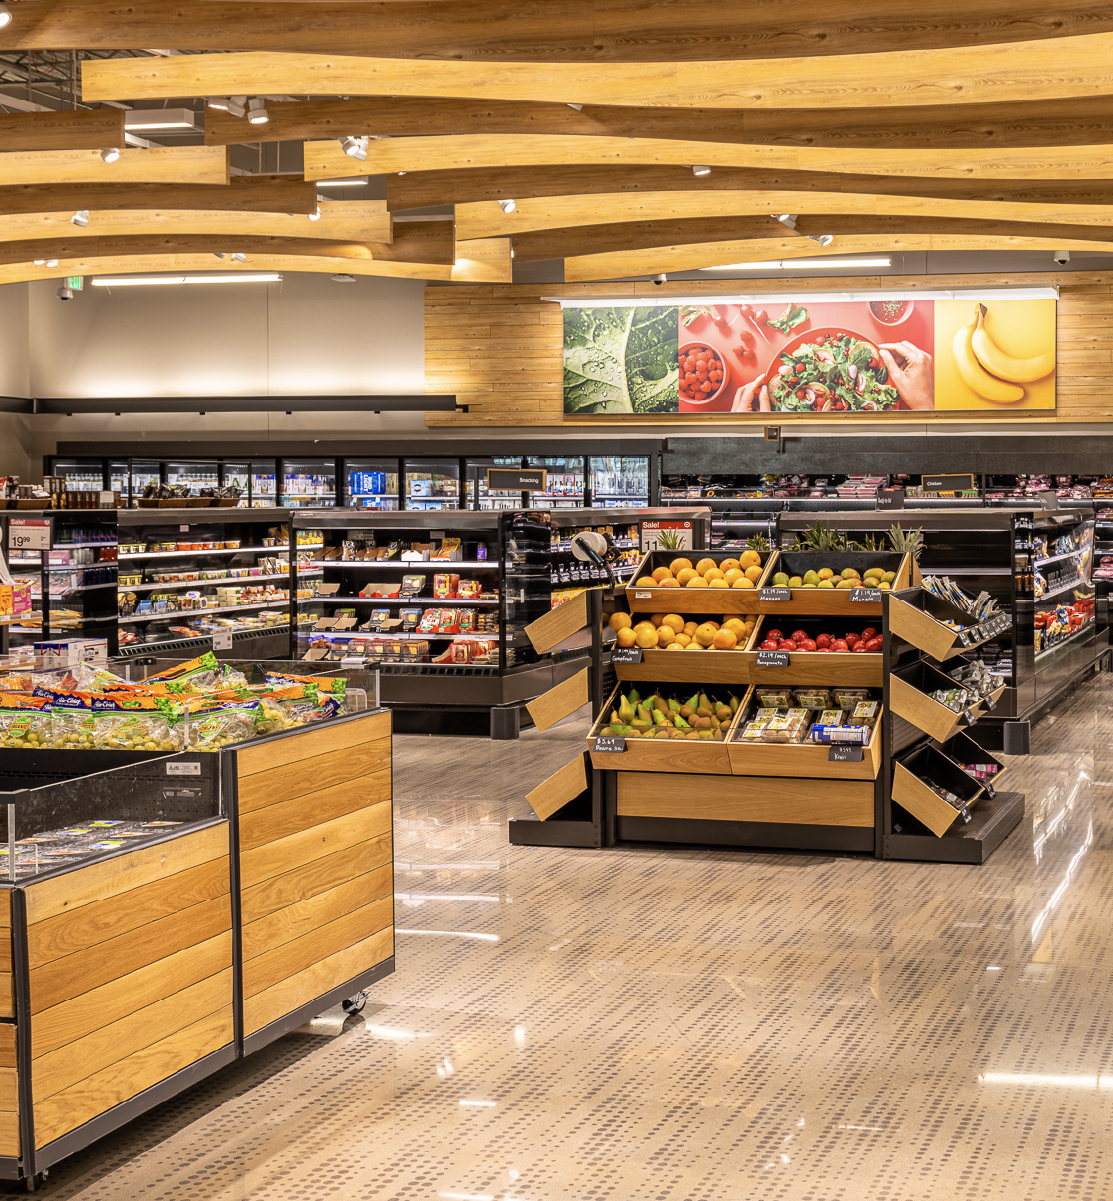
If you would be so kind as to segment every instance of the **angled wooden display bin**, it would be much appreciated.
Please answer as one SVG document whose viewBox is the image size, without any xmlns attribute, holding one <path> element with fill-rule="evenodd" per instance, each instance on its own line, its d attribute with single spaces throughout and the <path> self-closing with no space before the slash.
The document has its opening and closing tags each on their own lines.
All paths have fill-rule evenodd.
<svg viewBox="0 0 1113 1201">
<path fill-rule="evenodd" d="M 971 809 L 984 794 L 984 787 L 934 746 L 923 745 L 895 762 L 891 797 L 937 836 L 942 837 L 960 818 L 962 812 L 931 787 L 932 782 L 955 795 L 966 810 Z"/>
<path fill-rule="evenodd" d="M 742 716 L 735 725 L 727 748 L 732 775 L 780 777 L 803 777 L 815 779 L 874 780 L 879 774 L 882 758 L 882 721 L 880 717 L 873 729 L 868 744 L 862 747 L 863 755 L 860 761 L 831 761 L 831 744 L 804 743 L 794 744 L 763 743 L 739 740 L 738 735 L 745 725 L 748 717 Z"/>
<path fill-rule="evenodd" d="M 1010 625 L 1008 618 L 1002 615 L 979 625 L 971 625 L 969 615 L 962 609 L 943 598 L 924 592 L 922 609 L 897 596 L 889 597 L 889 625 L 892 633 L 908 642 L 939 662 L 944 662 L 999 637 Z M 947 621 L 955 622 L 956 626 L 946 625 Z"/>
<path fill-rule="evenodd" d="M 762 587 L 777 586 L 776 577 L 781 573 L 791 578 L 803 578 L 808 571 L 832 570 L 837 578 L 843 570 L 852 569 L 862 573 L 875 567 L 891 575 L 884 589 L 870 589 L 870 599 L 864 599 L 859 588 L 789 587 L 789 596 L 784 599 L 762 603 L 758 611 L 774 614 L 862 617 L 880 617 L 882 612 L 881 591 L 895 591 L 909 586 L 912 581 L 913 565 L 910 555 L 893 552 L 845 551 L 821 552 L 787 549 L 775 552 L 761 581 Z"/>
<path fill-rule="evenodd" d="M 789 662 L 787 666 L 761 664 L 759 657 L 765 630 L 777 625 L 788 624 L 805 628 L 809 625 L 809 618 L 794 618 L 791 623 L 779 623 L 775 615 L 763 613 L 742 655 L 748 665 L 749 679 L 753 683 L 800 685 L 815 684 L 870 687 L 880 688 L 884 681 L 883 652 L 788 652 Z"/>
<path fill-rule="evenodd" d="M 625 590 L 630 611 L 661 612 L 680 612 L 679 604 L 686 613 L 707 615 L 720 614 L 752 614 L 758 612 L 758 594 L 767 576 L 776 552 L 765 552 L 761 565 L 761 574 L 752 588 L 699 588 L 638 585 L 637 580 L 650 577 L 655 569 L 665 567 L 679 557 L 688 558 L 694 563 L 706 558 L 721 562 L 734 557 L 707 551 L 676 552 L 659 550 L 647 553 Z"/>
</svg>

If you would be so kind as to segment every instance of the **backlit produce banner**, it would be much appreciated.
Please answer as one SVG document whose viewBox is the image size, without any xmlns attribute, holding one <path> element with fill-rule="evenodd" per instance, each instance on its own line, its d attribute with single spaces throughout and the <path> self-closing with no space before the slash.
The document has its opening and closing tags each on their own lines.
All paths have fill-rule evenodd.
<svg viewBox="0 0 1113 1201">
<path fill-rule="evenodd" d="M 563 314 L 564 412 L 575 415 L 781 413 L 839 414 L 945 410 L 1054 410 L 1056 300 L 969 295 L 956 299 L 909 298 L 813 301 L 770 296 L 759 304 L 681 304 L 673 306 L 564 307 Z"/>
</svg>

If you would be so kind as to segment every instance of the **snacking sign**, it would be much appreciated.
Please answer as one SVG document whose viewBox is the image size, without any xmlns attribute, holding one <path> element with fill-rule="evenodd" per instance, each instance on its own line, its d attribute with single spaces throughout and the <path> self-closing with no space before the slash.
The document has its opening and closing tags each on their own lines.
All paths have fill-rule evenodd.
<svg viewBox="0 0 1113 1201">
<path fill-rule="evenodd" d="M 563 309 L 563 366 L 564 412 L 570 415 L 784 413 L 836 415 L 945 410 L 1047 410 L 1055 408 L 1056 300 L 1048 298 L 1017 298 L 972 292 L 949 300 L 898 294 L 889 299 L 805 300 L 771 296 L 758 303 L 601 306 Z"/>
</svg>

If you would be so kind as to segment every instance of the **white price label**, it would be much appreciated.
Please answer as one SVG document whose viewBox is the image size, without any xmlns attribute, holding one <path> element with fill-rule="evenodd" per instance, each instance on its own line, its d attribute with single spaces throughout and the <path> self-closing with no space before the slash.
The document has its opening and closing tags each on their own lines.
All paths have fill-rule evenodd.
<svg viewBox="0 0 1113 1201">
<path fill-rule="evenodd" d="M 166 772 L 167 776 L 201 776 L 201 766 L 199 762 L 193 761 L 175 761 L 166 763 Z"/>
<path fill-rule="evenodd" d="M 213 632 L 213 647 L 214 651 L 230 650 L 233 645 L 233 638 L 232 631 L 227 630 Z"/>
<path fill-rule="evenodd" d="M 10 523 L 9 532 L 9 550 L 24 550 L 28 549 L 47 550 L 50 546 L 50 521 L 43 519 L 12 518 Z"/>
</svg>

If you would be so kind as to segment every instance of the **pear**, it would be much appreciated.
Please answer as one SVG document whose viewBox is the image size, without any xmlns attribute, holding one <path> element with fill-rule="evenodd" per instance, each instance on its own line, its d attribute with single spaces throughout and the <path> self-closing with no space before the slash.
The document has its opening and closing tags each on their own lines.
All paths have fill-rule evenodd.
<svg viewBox="0 0 1113 1201">
<path fill-rule="evenodd" d="M 679 701 L 675 698 L 669 698 L 667 703 L 669 712 L 674 713 L 679 712 L 681 706 Z"/>
<path fill-rule="evenodd" d="M 706 693 L 699 693 L 699 707 L 708 709 L 709 711 L 713 711 L 713 705 Z"/>
<path fill-rule="evenodd" d="M 629 702 L 633 707 L 641 703 L 642 698 L 636 689 L 632 688 L 627 695 Z"/>
<path fill-rule="evenodd" d="M 620 701 L 617 715 L 620 722 L 625 725 L 629 725 L 635 715 L 633 707 L 627 697 L 623 696 Z"/>
<path fill-rule="evenodd" d="M 732 713 L 736 713 L 739 707 L 740 702 L 737 696 L 731 695 L 729 703 Z"/>
<path fill-rule="evenodd" d="M 677 728 L 684 730 L 688 730 L 692 728 L 682 715 L 677 715 L 674 720 Z"/>
<path fill-rule="evenodd" d="M 610 718 L 610 722 L 612 725 L 621 723 L 621 719 L 619 715 L 618 710 L 613 710 Z"/>
<path fill-rule="evenodd" d="M 668 724 L 668 720 L 664 712 L 662 712 L 659 708 L 655 708 L 652 712 L 655 724 L 660 727 Z"/>
</svg>

